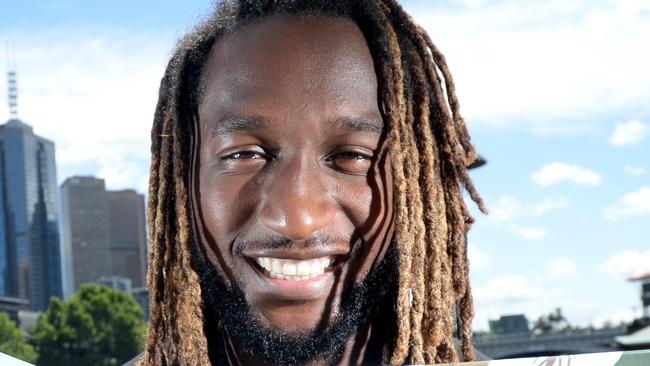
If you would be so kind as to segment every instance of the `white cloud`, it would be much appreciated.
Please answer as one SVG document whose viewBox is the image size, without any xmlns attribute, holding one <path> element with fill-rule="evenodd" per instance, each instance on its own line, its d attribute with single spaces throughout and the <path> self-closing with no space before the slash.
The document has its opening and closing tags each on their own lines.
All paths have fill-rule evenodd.
<svg viewBox="0 0 650 366">
<path fill-rule="evenodd" d="M 606 325 L 613 326 L 617 326 L 623 323 L 628 324 L 633 321 L 633 320 L 642 316 L 641 312 L 633 308 L 629 308 L 625 309 L 620 309 L 613 312 L 601 313 L 595 316 L 592 324 L 597 327 L 602 327 Z"/>
<path fill-rule="evenodd" d="M 497 223 L 501 223 L 510 221 L 518 217 L 523 207 L 522 203 L 515 197 L 511 196 L 501 196 L 495 204 L 489 206 L 489 218 L 493 221 Z"/>
<path fill-rule="evenodd" d="M 487 285 L 478 288 L 474 290 L 474 296 L 478 304 L 492 304 L 496 303 L 505 304 L 519 303 L 533 300 L 542 296 L 543 290 L 537 287 L 528 280 L 525 276 L 519 275 L 509 275 L 490 279 Z"/>
<path fill-rule="evenodd" d="M 520 227 L 515 225 L 511 225 L 510 228 L 512 231 L 516 233 L 523 238 L 527 240 L 531 240 L 535 241 L 544 239 L 547 235 L 547 231 L 543 229 L 534 227 Z"/>
<path fill-rule="evenodd" d="M 492 222 L 499 224 L 516 222 L 526 218 L 541 216 L 549 212 L 569 207 L 569 203 L 567 199 L 563 197 L 555 198 L 547 198 L 534 205 L 525 204 L 514 196 L 502 196 L 494 203 L 488 203 L 489 214 L 488 216 Z"/>
<path fill-rule="evenodd" d="M 469 243 L 468 248 L 468 256 L 470 263 L 470 269 L 476 271 L 480 271 L 489 267 L 493 262 L 492 257 L 485 252 L 474 245 Z"/>
<path fill-rule="evenodd" d="M 613 133 L 609 139 L 610 144 L 617 146 L 632 145 L 637 144 L 643 140 L 650 132 L 650 128 L 645 124 L 638 120 L 634 119 L 625 123 L 621 123 L 617 124 Z"/>
<path fill-rule="evenodd" d="M 620 217 L 633 216 L 650 215 L 650 186 L 646 187 L 642 187 L 637 191 L 631 192 L 626 194 L 622 197 L 617 205 L 609 206 L 604 209 L 604 216 L 607 221 L 612 222 L 617 221 Z"/>
<path fill-rule="evenodd" d="M 645 172 L 645 168 L 642 166 L 629 165 L 625 165 L 624 167 L 624 171 L 629 174 L 631 175 L 638 176 L 643 175 Z"/>
<path fill-rule="evenodd" d="M 513 196 L 502 196 L 493 204 L 488 204 L 489 210 L 489 217 L 491 221 L 497 224 L 508 224 L 507 228 L 525 240 L 537 241 L 548 237 L 548 232 L 544 229 L 532 226 L 523 226 L 519 224 L 523 219 L 540 216 L 550 211 L 566 207 L 568 207 L 568 202 L 563 198 L 554 199 L 548 198 L 533 206 L 527 205 L 523 203 L 517 198 Z"/>
<path fill-rule="evenodd" d="M 148 176 L 144 174 L 143 167 L 146 167 L 148 161 L 144 160 L 136 161 L 128 156 L 136 154 L 115 154 L 112 156 L 103 156 L 99 157 L 98 162 L 101 168 L 96 175 L 105 178 L 107 189 L 131 188 L 143 193 L 147 193 L 148 183 Z"/>
<path fill-rule="evenodd" d="M 66 33 L 53 30 L 48 32 L 20 36 L 15 42 L 21 46 L 17 51 L 19 99 L 19 118 L 33 126 L 36 133 L 55 142 L 60 182 L 67 178 L 62 174 L 75 174 L 76 167 L 85 164 L 94 166 L 93 171 L 83 173 L 97 175 L 106 179 L 107 185 L 110 189 L 133 188 L 141 192 L 145 191 L 149 167 L 149 145 L 150 133 L 160 80 L 173 40 L 160 34 L 128 34 L 108 30 L 98 31 L 88 35 L 74 32 Z"/>
<path fill-rule="evenodd" d="M 650 249 L 644 252 L 636 250 L 625 250 L 627 251 L 620 252 L 608 258 L 605 263 L 601 266 L 605 271 L 614 277 L 619 278 L 626 279 L 631 276 L 647 273 L 650 273 Z"/>
<path fill-rule="evenodd" d="M 531 323 L 542 315 L 547 315 L 559 306 L 571 325 L 587 326 L 591 324 L 601 324 L 605 319 L 616 325 L 621 320 L 630 320 L 630 311 L 620 311 L 620 305 L 618 308 L 609 306 L 597 300 L 597 296 L 587 296 L 566 285 L 564 281 L 556 281 L 549 283 L 543 278 L 532 279 L 521 275 L 505 275 L 489 279 L 486 284 L 474 287 L 476 317 L 473 324 L 474 329 L 486 330 L 488 326 L 488 319 L 497 319 L 500 315 L 519 314 L 525 314 Z"/>
<path fill-rule="evenodd" d="M 473 323 L 473 329 L 488 329 L 488 319 L 494 319 L 506 314 L 516 314 L 527 313 L 528 316 L 536 308 L 540 300 L 544 300 L 544 293 L 543 289 L 530 282 L 527 277 L 520 275 L 508 275 L 490 278 L 486 284 L 473 287 L 473 292 L 475 307 L 475 317 Z"/>
<path fill-rule="evenodd" d="M 535 216 L 540 216 L 548 212 L 568 207 L 569 205 L 566 199 L 562 198 L 554 199 L 550 198 L 546 198 L 541 202 L 531 208 L 531 213 Z"/>
<path fill-rule="evenodd" d="M 622 305 L 614 307 L 599 300 L 598 295 L 590 293 L 586 294 L 578 289 L 567 284 L 570 281 L 557 281 L 549 282 L 547 276 L 536 276 L 530 277 L 518 274 L 512 275 L 497 276 L 489 279 L 483 284 L 474 286 L 475 308 L 476 315 L 473 325 L 474 329 L 488 329 L 488 319 L 497 319 L 500 315 L 515 314 L 524 314 L 532 322 L 540 316 L 548 314 L 559 306 L 563 313 L 572 325 L 586 326 L 605 319 L 612 319 L 616 324 L 618 319 L 630 319 L 622 312 L 618 312 Z M 549 268 L 555 266 L 564 269 L 565 273 L 571 274 L 571 265 L 564 264 L 556 265 L 549 264 L 554 262 L 563 263 L 560 257 L 558 260 L 549 262 L 545 266 L 531 269 L 535 272 L 548 272 Z"/>
<path fill-rule="evenodd" d="M 601 183 L 601 178 L 598 174 L 591 170 L 578 166 L 560 162 L 554 162 L 544 166 L 539 170 L 532 173 L 531 176 L 532 181 L 537 184 L 543 186 L 548 186 L 565 181 L 569 181 L 579 185 L 587 185 L 596 186 Z"/>
<path fill-rule="evenodd" d="M 575 277 L 579 274 L 573 260 L 568 258 L 558 258 L 553 260 L 546 263 L 546 277 L 556 280 L 559 279 L 565 279 Z"/>
<path fill-rule="evenodd" d="M 430 4 L 407 7 L 429 32 L 433 40 L 445 54 L 453 74 L 467 121 L 506 125 L 526 123 L 537 124 L 552 122 L 557 125 L 571 124 L 575 121 L 594 120 L 621 110 L 633 110 L 646 115 L 650 108 L 650 74 L 646 68 L 650 63 L 650 48 L 645 47 L 650 29 L 648 14 L 650 3 L 646 1 L 627 1 L 623 0 L 601 1 L 580 0 L 572 1 L 557 0 L 541 1 L 494 1 L 486 2 L 465 0 L 465 3 L 478 3 L 482 6 L 465 7 L 460 11 L 455 7 L 436 6 Z"/>
</svg>

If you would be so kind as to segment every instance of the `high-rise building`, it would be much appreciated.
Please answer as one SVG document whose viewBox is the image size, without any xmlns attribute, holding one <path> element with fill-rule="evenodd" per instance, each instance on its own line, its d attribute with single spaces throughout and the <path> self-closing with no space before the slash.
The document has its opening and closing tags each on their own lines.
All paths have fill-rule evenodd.
<svg viewBox="0 0 650 366">
<path fill-rule="evenodd" d="M 111 255 L 113 270 L 113 275 L 130 279 L 133 287 L 137 288 L 145 286 L 145 281 L 147 261 L 147 252 L 145 232 L 145 211 L 144 196 L 133 190 L 107 191 L 108 201 L 110 229 Z"/>
<path fill-rule="evenodd" d="M 120 290 L 128 293 L 132 293 L 132 289 L 131 280 L 127 278 L 119 276 L 112 276 L 108 277 L 100 277 L 97 283 L 111 287 L 109 288 Z"/>
<path fill-rule="evenodd" d="M 58 222 L 58 202 L 54 143 L 33 133 L 33 129 L 18 118 L 17 107 L 17 93 L 15 72 L 9 72 L 9 104 L 11 116 L 7 123 L 0 126 L 0 295 L 21 298 L 29 300 L 31 309 L 42 310 L 48 306 L 50 296 L 61 296 L 61 270 Z"/>
<path fill-rule="evenodd" d="M 61 188 L 62 210 L 62 237 L 64 297 L 68 297 L 84 283 L 100 282 L 100 278 L 125 278 L 135 287 L 143 287 L 146 270 L 146 252 L 144 196 L 132 190 L 106 191 L 103 179 L 92 177 L 72 177 L 65 180 Z"/>
<path fill-rule="evenodd" d="M 495 334 L 503 334 L 526 333 L 529 331 L 529 327 L 528 320 L 525 315 L 521 314 L 515 315 L 509 315 L 501 316 L 499 320 L 489 320 L 489 327 L 491 332 Z"/>
<path fill-rule="evenodd" d="M 97 282 L 99 278 L 112 275 L 108 205 L 104 180 L 92 177 L 83 177 L 78 176 L 65 179 L 61 187 L 62 229 L 63 287 L 64 298 L 68 297 L 84 283 Z"/>
</svg>

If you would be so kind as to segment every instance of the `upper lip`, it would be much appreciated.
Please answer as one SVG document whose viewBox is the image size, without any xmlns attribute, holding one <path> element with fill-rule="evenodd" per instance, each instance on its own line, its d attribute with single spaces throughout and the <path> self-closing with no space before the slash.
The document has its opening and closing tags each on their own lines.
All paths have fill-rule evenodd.
<svg viewBox="0 0 650 366">
<path fill-rule="evenodd" d="M 326 247 L 322 248 L 286 248 L 264 249 L 257 249 L 251 248 L 243 250 L 242 254 L 247 257 L 253 258 L 253 259 L 265 257 L 283 259 L 306 260 L 314 259 L 329 256 L 344 256 L 349 253 L 349 249 L 344 249 L 336 247 Z"/>
</svg>

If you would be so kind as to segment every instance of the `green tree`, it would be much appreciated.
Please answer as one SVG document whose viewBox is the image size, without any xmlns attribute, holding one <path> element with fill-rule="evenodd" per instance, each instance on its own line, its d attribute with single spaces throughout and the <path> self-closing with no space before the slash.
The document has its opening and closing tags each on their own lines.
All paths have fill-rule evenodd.
<svg viewBox="0 0 650 366">
<path fill-rule="evenodd" d="M 30 344 L 26 343 L 25 339 L 21 331 L 17 328 L 15 323 L 11 320 L 6 312 L 0 312 L 0 352 L 7 354 L 31 363 L 35 362 L 37 358 L 37 354 L 34 348 Z"/>
<path fill-rule="evenodd" d="M 534 323 L 533 332 L 537 334 L 545 334 L 557 332 L 565 332 L 570 331 L 573 329 L 572 327 L 562 313 L 561 308 L 557 308 L 552 312 L 548 314 L 540 316 Z"/>
<path fill-rule="evenodd" d="M 142 311 L 138 303 L 126 292 L 115 290 L 103 285 L 86 284 L 65 303 L 55 297 L 51 299 L 47 312 L 40 316 L 33 331 L 34 342 L 39 352 L 38 364 L 43 366 L 56 365 L 86 366 L 109 366 L 120 365 L 135 356 L 143 347 L 145 324 L 141 319 Z"/>
</svg>

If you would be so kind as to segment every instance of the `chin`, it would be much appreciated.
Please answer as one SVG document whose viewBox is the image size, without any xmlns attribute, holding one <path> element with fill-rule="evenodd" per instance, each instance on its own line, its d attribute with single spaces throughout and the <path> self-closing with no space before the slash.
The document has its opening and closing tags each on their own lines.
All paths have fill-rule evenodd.
<svg viewBox="0 0 650 366">
<path fill-rule="evenodd" d="M 341 312 L 338 301 L 332 304 L 325 301 L 299 301 L 285 302 L 270 304 L 261 308 L 256 306 L 250 306 L 249 309 L 261 309 L 254 312 L 261 323 L 271 328 L 280 330 L 289 333 L 302 334 L 314 331 L 323 331 L 327 329 L 331 326 L 332 322 Z"/>
<path fill-rule="evenodd" d="M 223 332 L 227 333 L 243 352 L 261 357 L 264 363 L 279 365 L 289 365 L 304 364 L 320 359 L 328 359 L 339 353 L 356 332 L 360 325 L 372 320 L 382 308 L 380 304 L 394 295 L 397 270 L 397 256 L 391 248 L 379 265 L 360 283 L 347 290 L 328 292 L 329 296 L 319 296 L 318 300 L 303 301 L 283 298 L 261 297 L 245 293 L 243 283 L 233 286 L 227 286 L 221 274 L 199 254 L 194 256 L 194 264 L 201 283 L 204 303 L 205 329 L 211 355 L 218 355 Z"/>
</svg>

